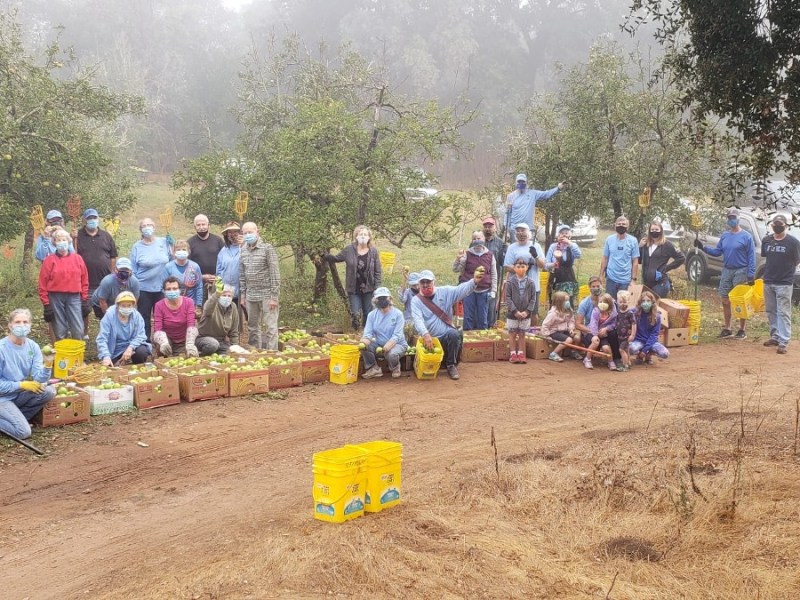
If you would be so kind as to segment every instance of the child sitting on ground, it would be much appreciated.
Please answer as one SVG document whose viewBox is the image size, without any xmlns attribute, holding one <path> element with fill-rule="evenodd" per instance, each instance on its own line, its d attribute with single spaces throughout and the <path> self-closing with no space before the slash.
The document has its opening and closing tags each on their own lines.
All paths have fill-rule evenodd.
<svg viewBox="0 0 800 600">
<path fill-rule="evenodd" d="M 612 352 L 610 343 L 608 338 L 609 334 L 615 331 L 616 325 L 617 312 L 613 298 L 607 292 L 599 298 L 598 305 L 592 311 L 590 323 L 589 327 L 592 335 L 592 341 L 589 348 L 593 350 L 599 347 L 601 351 L 610 354 Z M 584 366 L 589 369 L 593 368 L 591 360 L 591 353 L 587 353 L 584 362 Z M 609 369 L 613 371 L 618 370 L 612 357 L 608 362 Z"/>
<path fill-rule="evenodd" d="M 576 325 L 568 292 L 558 291 L 552 295 L 552 306 L 542 323 L 541 330 L 542 335 L 560 343 L 556 347 L 549 355 L 549 359 L 556 362 L 564 362 L 561 353 L 568 347 L 563 344 L 572 344 L 575 333 Z"/>
<path fill-rule="evenodd" d="M 658 341 L 661 327 L 661 317 L 657 310 L 655 299 L 652 293 L 644 291 L 639 299 L 635 338 L 630 344 L 630 353 L 638 355 L 638 362 L 646 362 L 651 365 L 654 363 L 654 354 L 663 359 L 669 358 L 669 350 Z"/>
<path fill-rule="evenodd" d="M 536 300 L 536 291 L 533 282 L 527 277 L 528 265 L 525 259 L 520 258 L 515 261 L 513 268 L 515 273 L 507 278 L 505 285 L 506 302 L 507 308 L 507 327 L 509 334 L 510 357 L 508 362 L 523 364 L 527 362 L 525 351 L 525 333 L 530 328 L 531 316 Z"/>
<path fill-rule="evenodd" d="M 620 290 L 617 294 L 617 307 L 618 311 L 616 329 L 618 339 L 621 358 L 621 364 L 617 370 L 625 372 L 629 370 L 631 365 L 629 351 L 629 343 L 635 339 L 636 331 L 636 309 L 629 306 L 630 300 L 630 293 L 626 290 Z"/>
</svg>

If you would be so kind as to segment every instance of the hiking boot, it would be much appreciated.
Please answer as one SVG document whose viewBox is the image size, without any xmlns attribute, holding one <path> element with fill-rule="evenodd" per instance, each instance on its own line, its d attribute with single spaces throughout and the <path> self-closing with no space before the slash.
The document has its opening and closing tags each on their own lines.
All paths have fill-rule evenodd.
<svg viewBox="0 0 800 600">
<path fill-rule="evenodd" d="M 383 376 L 383 372 L 381 368 L 377 364 L 372 367 L 365 371 L 365 372 L 362 376 L 363 379 L 369 379 L 381 377 Z"/>
<path fill-rule="evenodd" d="M 734 338 L 740 340 L 746 339 L 746 335 L 745 330 L 741 329 L 739 329 L 735 335 Z"/>
<path fill-rule="evenodd" d="M 771 338 L 766 341 L 762 344 L 766 347 L 770 347 L 779 346 L 779 341 L 773 338 Z"/>
<path fill-rule="evenodd" d="M 397 378 L 401 377 L 401 368 L 399 364 L 397 366 L 391 369 L 391 374 L 392 378 Z"/>
<path fill-rule="evenodd" d="M 780 354 L 787 354 L 787 347 L 784 345 L 779 345 L 777 349 L 777 353 Z"/>
<path fill-rule="evenodd" d="M 449 365 L 448 367 L 447 365 L 447 370 L 449 377 L 453 380 L 458 380 L 460 377 L 458 370 L 456 366 L 457 365 Z"/>
<path fill-rule="evenodd" d="M 655 357 L 651 355 L 650 354 L 647 358 L 646 363 L 648 365 L 654 365 L 655 363 Z"/>
<path fill-rule="evenodd" d="M 720 333 L 718 337 L 721 338 L 728 338 L 733 336 L 732 330 L 723 328 Z"/>
</svg>

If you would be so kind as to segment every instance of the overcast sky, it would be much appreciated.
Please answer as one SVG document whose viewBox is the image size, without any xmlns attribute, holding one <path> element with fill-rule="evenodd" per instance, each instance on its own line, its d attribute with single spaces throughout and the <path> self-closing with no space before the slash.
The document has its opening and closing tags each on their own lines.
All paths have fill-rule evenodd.
<svg viewBox="0 0 800 600">
<path fill-rule="evenodd" d="M 243 6 L 247 5 L 252 3 L 252 0 L 223 0 L 223 4 L 224 4 L 226 8 L 237 10 Z"/>
</svg>

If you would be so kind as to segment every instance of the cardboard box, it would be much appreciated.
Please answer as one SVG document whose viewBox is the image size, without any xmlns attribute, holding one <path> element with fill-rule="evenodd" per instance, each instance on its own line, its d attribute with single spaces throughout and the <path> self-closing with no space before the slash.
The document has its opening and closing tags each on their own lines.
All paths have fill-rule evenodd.
<svg viewBox="0 0 800 600">
<path fill-rule="evenodd" d="M 659 307 L 667 311 L 669 318 L 669 327 L 682 328 L 688 327 L 689 312 L 689 308 L 683 304 L 677 301 L 669 299 L 663 299 L 658 302 Z"/>
<path fill-rule="evenodd" d="M 510 344 L 508 338 L 503 340 L 498 340 L 494 341 L 494 352 L 495 360 L 500 361 L 505 361 L 509 360 L 510 356 Z"/>
<path fill-rule="evenodd" d="M 91 416 L 121 412 L 126 412 L 134 409 L 134 400 L 133 387 L 130 385 L 122 385 L 121 387 L 110 389 L 86 388 L 85 391 L 89 394 L 90 402 L 90 412 Z"/>
<path fill-rule="evenodd" d="M 255 394 L 263 394 L 268 392 L 270 388 L 269 368 L 250 371 L 228 372 L 228 388 L 227 395 L 231 397 L 236 397 Z"/>
<path fill-rule="evenodd" d="M 72 387 L 70 395 L 57 396 L 45 405 L 34 417 L 34 423 L 41 427 L 59 426 L 90 421 L 90 401 L 89 394 L 82 390 Z"/>
<path fill-rule="evenodd" d="M 640 298 L 642 293 L 646 291 L 650 292 L 655 297 L 657 305 L 659 301 L 659 297 L 653 290 L 646 286 L 642 284 L 637 284 L 633 283 L 628 286 L 628 291 L 630 295 L 630 307 L 637 307 Z M 616 301 L 616 297 L 614 300 Z"/>
<path fill-rule="evenodd" d="M 677 328 L 671 327 L 665 331 L 665 340 L 664 345 L 667 347 L 677 347 L 689 345 L 689 328 Z"/>
<path fill-rule="evenodd" d="M 329 334 L 331 333 L 325 335 L 322 339 L 329 343 L 333 345 L 340 344 L 344 344 L 359 345 L 361 337 L 357 333 L 347 334 Z"/>
<path fill-rule="evenodd" d="M 466 363 L 494 361 L 494 344 L 493 340 L 475 341 L 470 340 L 463 343 L 461 351 L 461 361 Z"/>
<path fill-rule="evenodd" d="M 662 329 L 670 327 L 669 314 L 666 309 L 659 306 L 657 308 L 658 312 L 661 317 L 661 323 Z"/>
<path fill-rule="evenodd" d="M 197 374 L 191 375 L 188 374 L 206 366 L 193 366 L 180 368 L 172 371 L 178 375 L 180 395 L 181 400 L 189 402 L 212 399 L 225 396 L 228 392 L 228 373 L 216 370 L 212 373 L 208 374 Z"/>
<path fill-rule="evenodd" d="M 110 376 L 116 381 L 126 383 L 130 382 L 130 379 L 141 377 L 156 376 L 161 375 L 161 368 L 156 363 L 144 363 L 146 364 L 128 365 L 115 369 L 116 372 Z"/>
<path fill-rule="evenodd" d="M 152 370 L 137 374 L 130 375 L 131 379 L 161 376 L 162 380 L 148 381 L 140 383 L 130 382 L 134 390 L 134 404 L 139 410 L 179 404 L 181 399 L 180 397 L 179 378 L 173 373 L 161 373 Z"/>
<path fill-rule="evenodd" d="M 303 369 L 301 361 L 298 361 L 293 363 L 280 365 L 273 365 L 269 366 L 269 389 L 272 390 L 300 386 L 303 382 Z"/>
<path fill-rule="evenodd" d="M 330 357 L 319 353 L 317 354 L 301 354 L 296 356 L 301 360 L 302 370 L 302 377 L 303 383 L 315 383 L 324 382 L 329 380 L 329 373 Z M 322 358 L 311 358 L 314 356 L 322 356 Z"/>
<path fill-rule="evenodd" d="M 526 343 L 526 357 L 536 360 L 539 359 L 546 359 L 555 346 L 551 346 L 545 339 L 534 335 L 527 334 L 525 339 Z"/>
</svg>

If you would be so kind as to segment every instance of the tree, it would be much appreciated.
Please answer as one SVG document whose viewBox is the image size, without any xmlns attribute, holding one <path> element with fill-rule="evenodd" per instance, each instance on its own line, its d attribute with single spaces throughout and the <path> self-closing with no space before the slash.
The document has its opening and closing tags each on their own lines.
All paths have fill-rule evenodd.
<svg viewBox="0 0 800 600">
<path fill-rule="evenodd" d="M 133 178 L 114 159 L 118 145 L 126 142 L 117 128 L 120 118 L 141 112 L 141 104 L 137 98 L 115 93 L 95 83 L 92 69 L 71 72 L 76 57 L 70 51 L 62 51 L 57 41 L 47 46 L 41 56 L 31 56 L 24 47 L 20 27 L 12 14 L 0 14 L 0 101 L 5 108 L 0 118 L 0 239 L 7 241 L 27 229 L 23 261 L 29 260 L 33 237 L 28 220 L 32 207 L 41 203 L 45 211 L 52 208 L 64 210 L 67 198 L 74 193 L 83 197 L 84 206 L 94 206 L 105 215 L 115 216 L 135 203 Z"/>
<path fill-rule="evenodd" d="M 293 37 L 280 42 L 275 39 L 263 59 L 256 51 L 250 56 L 243 73 L 236 115 L 244 131 L 235 152 L 217 151 L 186 162 L 174 178 L 174 185 L 184 191 L 179 202 L 187 216 L 202 211 L 219 218 L 230 218 L 236 193 L 247 190 L 252 199 L 248 216 L 261 224 L 266 234 L 275 244 L 291 246 L 296 257 L 309 256 L 316 268 L 315 301 L 325 292 L 328 264 L 323 258 L 331 249 L 348 241 L 355 225 L 366 223 L 374 233 L 400 248 L 410 238 L 429 245 L 442 241 L 460 225 L 467 198 L 444 194 L 420 199 L 415 190 L 435 184 L 435 177 L 422 169 L 448 156 L 458 156 L 465 148 L 458 132 L 476 116 L 465 102 L 443 107 L 433 100 L 404 97 L 395 92 L 386 72 L 348 47 L 329 58 L 323 50 L 316 58 Z"/>
<path fill-rule="evenodd" d="M 713 115 L 724 117 L 739 133 L 744 146 L 752 150 L 751 167 L 756 178 L 770 177 L 773 171 L 784 170 L 794 182 L 800 181 L 800 103 L 796 94 L 800 86 L 800 4 L 791 0 L 634 0 L 626 28 L 632 32 L 645 21 L 655 21 L 658 26 L 656 37 L 669 52 L 666 63 L 680 88 L 682 105 L 691 110 L 694 118 L 701 128 L 706 117 Z"/>
</svg>

